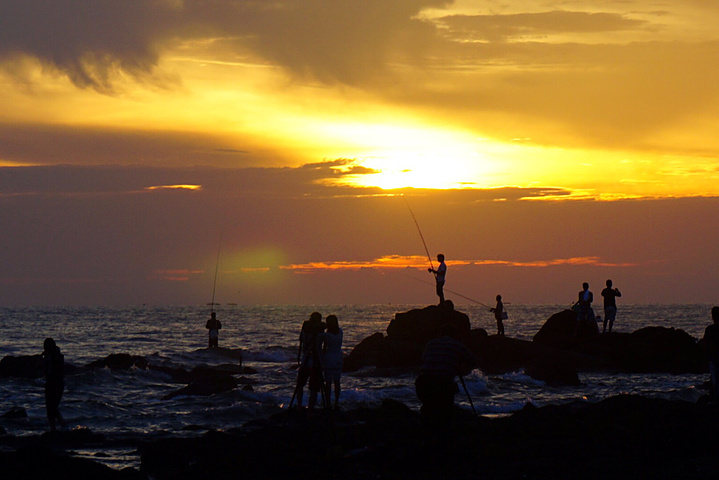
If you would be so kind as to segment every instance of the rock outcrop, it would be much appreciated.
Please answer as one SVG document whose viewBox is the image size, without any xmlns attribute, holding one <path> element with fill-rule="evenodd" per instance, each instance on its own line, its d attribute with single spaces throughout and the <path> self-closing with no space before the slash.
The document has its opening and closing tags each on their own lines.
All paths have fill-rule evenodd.
<svg viewBox="0 0 719 480">
<path fill-rule="evenodd" d="M 694 339 L 682 330 L 660 327 L 646 327 L 630 334 L 622 333 L 600 334 L 596 322 L 591 321 L 577 327 L 577 317 L 575 311 L 567 310 L 552 315 L 536 334 L 531 342 L 502 336 L 489 335 L 482 329 L 470 330 L 469 318 L 461 312 L 431 306 L 424 309 L 398 313 L 388 326 L 386 335 L 375 333 L 358 344 L 345 361 L 345 372 L 372 366 L 382 369 L 399 368 L 419 368 L 421 355 L 427 341 L 437 335 L 442 324 L 450 322 L 458 326 L 465 343 L 475 355 L 480 369 L 489 374 L 497 374 L 523 370 L 535 379 L 558 385 L 579 385 L 578 371 L 615 371 L 640 373 L 653 372 L 680 373 L 700 373 L 705 371 L 700 347 Z"/>
</svg>

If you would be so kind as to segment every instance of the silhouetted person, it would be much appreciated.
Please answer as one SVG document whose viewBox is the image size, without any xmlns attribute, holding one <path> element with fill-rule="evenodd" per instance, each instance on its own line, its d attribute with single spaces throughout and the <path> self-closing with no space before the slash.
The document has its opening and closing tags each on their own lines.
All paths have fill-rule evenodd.
<svg viewBox="0 0 719 480">
<path fill-rule="evenodd" d="M 475 358 L 462 342 L 457 339 L 458 335 L 457 328 L 453 325 L 447 324 L 442 327 L 441 336 L 428 341 L 422 355 L 422 364 L 420 374 L 415 382 L 416 391 L 418 398 L 422 404 L 420 411 L 422 424 L 434 431 L 443 431 L 448 427 L 451 421 L 454 404 L 454 395 L 459 391 L 454 379 L 458 375 L 465 375 L 470 372 L 475 364 Z"/>
<path fill-rule="evenodd" d="M 606 288 L 602 290 L 601 294 L 604 299 L 604 317 L 602 333 L 611 332 L 617 311 L 616 302 L 615 297 L 621 297 L 620 291 L 616 288 L 612 288 L 612 280 L 608 279 L 606 282 Z"/>
<path fill-rule="evenodd" d="M 221 323 L 216 317 L 216 312 L 212 311 L 210 318 L 205 325 L 209 332 L 209 341 L 208 348 L 218 347 L 219 335 L 219 331 L 222 327 Z"/>
<path fill-rule="evenodd" d="M 711 394 L 713 402 L 719 400 L 719 310 L 719 306 L 714 306 L 711 310 L 711 314 L 713 323 L 706 328 L 703 339 L 704 351 L 705 356 L 709 363 L 711 383 Z"/>
<path fill-rule="evenodd" d="M 44 342 L 44 350 L 42 356 L 44 358 L 45 374 L 45 398 L 47 415 L 51 431 L 56 431 L 56 421 L 59 421 L 61 425 L 64 425 L 64 420 L 59 410 L 59 406 L 64 392 L 64 357 L 60 350 L 52 338 L 46 338 Z"/>
<path fill-rule="evenodd" d="M 441 305 L 445 302 L 444 296 L 443 289 L 445 282 L 447 267 L 444 261 L 446 257 L 442 254 L 438 254 L 437 259 L 439 263 L 437 269 L 430 268 L 427 270 L 435 275 L 436 285 L 436 292 L 439 298 L 439 305 Z"/>
<path fill-rule="evenodd" d="M 328 403 L 331 397 L 332 385 L 334 385 L 334 409 L 339 411 L 340 384 L 343 361 L 342 345 L 343 337 L 343 330 L 339 327 L 336 315 L 329 315 L 326 319 L 327 328 L 325 332 L 321 334 L 322 350 L 322 364 L 325 383 L 325 389 Z"/>
<path fill-rule="evenodd" d="M 589 284 L 585 281 L 582 285 L 583 289 L 578 294 L 578 299 L 576 305 L 578 305 L 578 313 L 575 331 L 575 336 L 578 335 L 580 328 L 588 324 L 595 318 L 591 305 L 593 301 L 593 294 L 589 289 Z"/>
<path fill-rule="evenodd" d="M 504 331 L 503 319 L 507 318 L 502 301 L 501 295 L 496 295 L 496 306 L 490 309 L 490 312 L 493 312 L 497 323 L 497 334 L 504 336 L 505 332 Z"/>
<path fill-rule="evenodd" d="M 320 351 L 320 335 L 325 329 L 321 314 L 317 312 L 313 312 L 308 320 L 303 323 L 300 333 L 298 355 L 297 359 L 299 366 L 296 390 L 298 408 L 302 408 L 303 390 L 309 381 L 308 389 L 310 393 L 308 402 L 308 406 L 311 410 L 315 406 L 318 392 L 323 388 L 323 384 Z"/>
</svg>

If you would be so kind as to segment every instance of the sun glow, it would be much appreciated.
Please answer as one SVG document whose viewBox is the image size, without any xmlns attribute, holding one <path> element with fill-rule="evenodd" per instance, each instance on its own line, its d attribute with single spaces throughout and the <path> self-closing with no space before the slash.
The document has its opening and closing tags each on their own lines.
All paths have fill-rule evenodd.
<svg viewBox="0 0 719 480">
<path fill-rule="evenodd" d="M 349 155 L 355 158 L 354 166 L 360 166 L 373 172 L 345 176 L 343 182 L 351 185 L 387 189 L 392 189 L 408 187 L 441 189 L 454 188 L 474 188 L 490 186 L 482 180 L 496 170 L 496 164 L 483 152 L 484 140 L 468 133 L 454 132 L 418 127 L 401 127 L 377 124 L 332 125 L 333 134 L 348 142 L 362 142 L 365 147 L 354 147 L 361 149 L 357 155 Z"/>
</svg>

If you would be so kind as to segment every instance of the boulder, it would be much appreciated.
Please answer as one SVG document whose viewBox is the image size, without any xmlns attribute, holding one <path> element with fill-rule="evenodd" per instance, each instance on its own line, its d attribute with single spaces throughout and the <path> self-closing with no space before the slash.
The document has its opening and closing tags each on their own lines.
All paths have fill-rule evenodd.
<svg viewBox="0 0 719 480">
<path fill-rule="evenodd" d="M 163 400 L 168 400 L 180 395 L 189 396 L 208 396 L 234 389 L 238 386 L 238 381 L 231 375 L 221 374 L 211 375 L 203 379 L 197 380 L 182 388 L 163 397 Z"/>
<path fill-rule="evenodd" d="M 12 377 L 19 378 L 40 378 L 44 376 L 44 361 L 43 356 L 39 355 L 17 356 L 4 356 L 0 362 L 0 378 Z"/>
<path fill-rule="evenodd" d="M 581 339 L 597 337 L 599 334 L 599 329 L 595 318 L 586 322 L 582 322 L 578 324 L 577 313 L 572 310 L 566 309 L 551 316 L 534 336 L 532 341 L 554 347 L 564 347 Z"/>
<path fill-rule="evenodd" d="M 352 372 L 364 367 L 375 366 L 378 364 L 378 359 L 385 343 L 385 338 L 382 333 L 378 332 L 366 338 L 353 348 L 349 355 L 344 359 L 343 368 L 343 372 Z"/>
<path fill-rule="evenodd" d="M 461 340 L 465 341 L 469 339 L 471 327 L 469 317 L 465 314 L 455 310 L 451 302 L 446 302 L 441 306 L 432 305 L 421 309 L 416 309 L 401 313 L 397 313 L 387 328 L 388 339 L 401 342 L 406 341 L 424 345 L 431 339 L 439 336 L 442 326 L 449 323 L 456 327 Z"/>
</svg>

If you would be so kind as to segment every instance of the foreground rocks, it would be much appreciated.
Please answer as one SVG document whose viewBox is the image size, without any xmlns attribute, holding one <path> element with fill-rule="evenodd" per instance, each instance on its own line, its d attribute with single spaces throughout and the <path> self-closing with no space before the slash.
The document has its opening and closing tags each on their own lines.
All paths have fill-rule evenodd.
<svg viewBox="0 0 719 480">
<path fill-rule="evenodd" d="M 676 374 L 687 373 L 704 373 L 706 369 L 700 344 L 684 331 L 672 328 L 648 327 L 629 334 L 625 333 L 599 334 L 595 322 L 577 328 L 576 313 L 570 310 L 559 312 L 548 319 L 531 342 L 502 336 L 490 336 L 483 329 L 469 330 L 469 321 L 466 315 L 451 309 L 431 306 L 420 310 L 398 313 L 388 326 L 386 336 L 379 332 L 366 338 L 355 347 L 345 362 L 345 371 L 353 371 L 366 367 L 375 367 L 379 369 L 400 368 L 418 368 L 426 340 L 438 334 L 440 326 L 448 321 L 458 326 L 465 343 L 473 352 L 478 361 L 478 367 L 487 374 L 497 374 L 523 370 L 533 378 L 557 385 L 579 385 L 578 371 L 611 371 L 633 373 L 663 372 Z"/>
<path fill-rule="evenodd" d="M 212 431 L 195 438 L 136 439 L 135 445 L 141 458 L 141 471 L 130 469 L 120 472 L 74 457 L 71 453 L 80 440 L 58 438 L 10 439 L 1 436 L 0 469 L 5 479 L 62 478 L 72 479 L 99 478 L 176 480 L 257 478 L 330 479 L 476 479 L 524 478 L 529 479 L 619 479 L 660 478 L 705 479 L 716 478 L 718 438 L 715 432 L 719 417 L 719 410 L 711 405 L 628 396 L 611 397 L 597 404 L 579 403 L 538 408 L 529 405 L 509 417 L 489 419 L 458 410 L 452 423 L 445 432 L 427 432 L 421 426 L 418 414 L 400 403 L 387 399 L 380 408 L 330 413 L 317 411 L 312 417 L 303 412 L 282 412 L 271 418 L 253 422 L 239 431 L 220 432 Z"/>
</svg>

